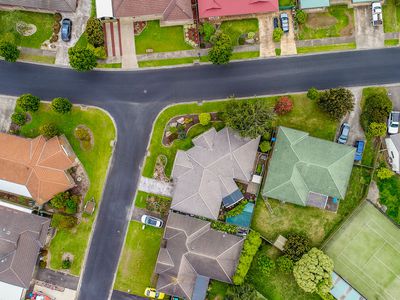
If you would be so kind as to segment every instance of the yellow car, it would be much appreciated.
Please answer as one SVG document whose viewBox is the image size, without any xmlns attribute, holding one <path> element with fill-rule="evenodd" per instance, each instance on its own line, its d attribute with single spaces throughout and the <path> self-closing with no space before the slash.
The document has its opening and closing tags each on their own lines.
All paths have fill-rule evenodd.
<svg viewBox="0 0 400 300">
<path fill-rule="evenodd" d="M 146 289 L 144 293 L 145 296 L 150 298 L 157 299 L 164 299 L 165 295 L 164 293 L 158 292 L 157 293 L 156 289 L 152 288 L 146 288 Z"/>
</svg>

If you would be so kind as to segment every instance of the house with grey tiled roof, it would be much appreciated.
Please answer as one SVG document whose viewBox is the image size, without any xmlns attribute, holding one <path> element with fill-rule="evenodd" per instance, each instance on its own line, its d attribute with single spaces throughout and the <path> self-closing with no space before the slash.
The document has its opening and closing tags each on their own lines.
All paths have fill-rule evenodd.
<svg viewBox="0 0 400 300">
<path fill-rule="evenodd" d="M 176 156 L 172 172 L 174 187 L 171 209 L 188 214 L 205 217 L 216 220 L 219 214 L 221 204 L 228 208 L 244 198 L 235 181 L 250 182 L 253 174 L 253 170 L 260 138 L 253 139 L 245 138 L 240 136 L 230 128 L 225 128 L 217 132 L 214 127 L 206 132 L 193 139 L 194 147 L 186 151 L 178 150 Z"/>
<path fill-rule="evenodd" d="M 40 249 L 44 247 L 50 222 L 50 219 L 42 217 L 19 210 L 0 205 L 0 285 L 4 290 L 6 286 L 12 289 L 18 287 L 24 289 L 29 288 L 37 261 Z"/>
<path fill-rule="evenodd" d="M 237 264 L 243 244 L 244 238 L 211 229 L 209 222 L 181 214 L 170 212 L 164 234 L 164 246 L 160 249 L 155 270 L 158 275 L 157 290 L 164 293 L 184 299 L 199 300 L 205 299 L 208 283 L 210 279 L 231 283 Z"/>
<path fill-rule="evenodd" d="M 51 12 L 75 12 L 77 5 L 77 0 L 0 0 L 0 6 L 10 7 L 15 8 L 29 10 L 37 10 Z"/>
</svg>

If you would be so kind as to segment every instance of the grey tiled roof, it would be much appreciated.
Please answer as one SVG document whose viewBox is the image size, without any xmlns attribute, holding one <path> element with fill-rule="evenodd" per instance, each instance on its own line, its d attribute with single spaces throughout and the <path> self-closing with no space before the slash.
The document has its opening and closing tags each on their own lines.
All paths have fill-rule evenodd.
<svg viewBox="0 0 400 300">
<path fill-rule="evenodd" d="M 166 247 L 160 249 L 158 257 L 155 272 L 160 275 L 157 284 L 157 290 L 172 295 L 191 300 L 197 277 L 202 276 L 230 283 L 235 271 L 242 247 L 243 243 L 243 238 L 214 230 L 210 228 L 210 222 L 171 212 L 169 215 L 164 234 L 164 238 L 166 241 Z"/>
<path fill-rule="evenodd" d="M 233 179 L 249 182 L 251 178 L 254 163 L 259 142 L 259 138 L 253 139 L 242 138 L 229 128 L 225 128 L 218 132 L 213 128 L 192 140 L 195 146 L 185 152 L 178 149 L 174 163 L 172 174 L 175 186 L 171 208 L 175 210 L 212 219 L 217 219 L 222 200 L 225 197 L 235 192 L 238 188 Z"/>
<path fill-rule="evenodd" d="M 5 207 L 0 205 L 0 281 L 25 288 L 28 288 L 34 271 L 40 248 L 44 246 L 48 229 L 51 220 L 35 215 L 26 213 Z"/>
<path fill-rule="evenodd" d="M 19 7 L 29 8 L 36 9 L 40 9 L 49 11 L 70 12 L 75 12 L 77 4 L 77 0 L 0 0 L 0 5 L 5 5 Z"/>
</svg>

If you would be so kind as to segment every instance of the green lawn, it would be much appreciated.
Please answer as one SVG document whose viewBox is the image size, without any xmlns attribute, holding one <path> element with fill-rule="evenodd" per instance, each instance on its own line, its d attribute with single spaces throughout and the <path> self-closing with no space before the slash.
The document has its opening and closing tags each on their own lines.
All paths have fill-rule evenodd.
<svg viewBox="0 0 400 300">
<path fill-rule="evenodd" d="M 120 63 L 98 63 L 97 66 L 97 68 L 121 68 L 122 66 L 122 64 Z"/>
<path fill-rule="evenodd" d="M 183 26 L 160 27 L 159 21 L 147 21 L 147 25 L 141 34 L 135 37 L 136 53 L 139 54 L 145 54 L 147 49 L 153 49 L 153 52 L 165 52 L 194 49 L 184 41 Z"/>
<path fill-rule="evenodd" d="M 125 244 L 120 261 L 114 286 L 114 289 L 142 296 L 146 287 L 154 287 L 153 284 L 152 275 L 154 270 L 163 233 L 162 229 L 155 228 L 148 226 L 142 231 L 142 224 L 135 221 L 130 222 Z"/>
<path fill-rule="evenodd" d="M 343 44 L 336 44 L 320 46 L 300 47 L 297 48 L 297 53 L 299 54 L 303 54 L 321 52 L 338 51 L 355 49 L 357 44 L 353 43 L 345 43 Z"/>
<path fill-rule="evenodd" d="M 370 170 L 360 167 L 354 167 L 353 169 L 345 199 L 340 201 L 338 213 L 333 213 L 311 207 L 304 207 L 287 203 L 283 205 L 280 201 L 271 199 L 269 201 L 273 210 L 273 215 L 270 214 L 262 200 L 258 199 L 256 205 L 252 224 L 252 228 L 261 233 L 264 237 L 273 242 L 279 234 L 286 235 L 291 232 L 296 232 L 306 235 L 311 241 L 314 246 L 319 246 L 327 237 L 354 209 L 360 202 L 366 194 L 370 180 Z"/>
<path fill-rule="evenodd" d="M 209 286 L 206 299 L 211 300 L 221 300 L 225 299 L 225 295 L 229 286 L 229 284 L 224 282 L 222 282 L 215 280 L 211 280 Z"/>
<path fill-rule="evenodd" d="M 300 26 L 298 34 L 298 38 L 301 40 L 314 39 L 343 36 L 348 36 L 352 33 L 354 26 L 353 9 L 349 9 L 346 5 L 337 5 L 331 6 L 327 9 L 327 12 L 323 12 L 309 13 L 307 20 L 305 24 Z"/>
<path fill-rule="evenodd" d="M 50 38 L 52 34 L 52 28 L 54 21 L 53 14 L 33 12 L 23 11 L 0 11 L 0 39 L 4 38 L 7 33 L 14 35 L 16 44 L 19 46 L 33 48 L 40 48 L 41 44 L 46 40 Z M 16 25 L 18 21 L 22 21 L 29 24 L 33 24 L 36 26 L 37 30 L 33 35 L 25 37 L 20 34 L 16 31 Z"/>
<path fill-rule="evenodd" d="M 85 32 L 83 32 L 79 39 L 76 43 L 75 46 L 82 48 L 86 48 L 88 44 L 87 36 Z"/>
<path fill-rule="evenodd" d="M 146 177 L 152 177 L 157 156 L 163 154 L 167 156 L 168 161 L 165 174 L 170 175 L 170 174 L 177 149 L 188 150 L 192 145 L 190 137 L 183 140 L 175 140 L 171 146 L 166 147 L 161 144 L 163 133 L 166 125 L 169 120 L 175 116 L 185 114 L 207 112 L 216 112 L 223 111 L 227 101 L 213 101 L 211 102 L 204 102 L 201 106 L 196 103 L 174 105 L 167 108 L 159 115 L 155 123 L 150 142 L 149 150 L 151 155 L 146 158 L 142 175 Z M 278 120 L 278 124 L 307 131 L 312 132 L 314 136 L 333 140 L 336 130 L 337 122 L 330 119 L 326 114 L 319 110 L 316 103 L 310 100 L 304 95 L 292 95 L 294 103 L 293 111 L 284 116 L 281 116 Z M 269 102 L 271 106 L 275 104 L 277 97 L 271 97 L 267 98 L 259 98 Z M 254 102 L 257 98 L 253 98 L 249 100 Z M 248 101 L 248 100 L 239 100 L 242 101 Z M 205 131 L 207 128 L 203 128 Z"/>
<path fill-rule="evenodd" d="M 400 6 L 396 6 L 396 0 L 385 0 L 385 3 L 382 8 L 383 10 L 383 21 L 384 31 L 387 32 L 395 32 L 399 31 L 399 24 L 398 19 L 400 18 L 397 14 L 397 13 L 400 8 Z"/>
<path fill-rule="evenodd" d="M 42 63 L 50 64 L 54 64 L 55 62 L 55 57 L 51 56 L 47 56 L 33 55 L 21 53 L 19 57 L 19 60 Z"/>
<path fill-rule="evenodd" d="M 231 41 L 233 46 L 235 46 L 239 45 L 239 41 L 238 40 L 240 36 L 241 35 L 250 32 L 258 32 L 258 20 L 254 18 L 254 19 L 233 20 L 227 21 L 223 21 L 220 28 L 223 32 L 230 36 Z"/>
<path fill-rule="evenodd" d="M 388 39 L 390 40 L 385 40 L 384 43 L 385 46 L 398 46 L 399 44 L 399 39 Z"/>
<path fill-rule="evenodd" d="M 294 1 L 292 0 L 279 0 L 279 6 L 281 7 L 292 6 L 294 5 Z"/>
<path fill-rule="evenodd" d="M 79 159 L 83 165 L 89 177 L 91 183 L 85 199 L 86 201 L 94 197 L 99 206 L 106 177 L 106 173 L 112 152 L 110 142 L 115 139 L 116 132 L 112 121 L 108 115 L 101 110 L 93 108 L 89 108 L 84 111 L 75 106 L 70 114 L 60 115 L 50 110 L 50 105 L 41 103 L 39 111 L 31 113 L 32 121 L 21 128 L 21 135 L 28 137 L 36 137 L 39 133 L 38 129 L 42 124 L 50 122 L 55 123 L 66 136 Z M 51 261 L 50 268 L 57 269 L 61 269 L 62 261 L 62 254 L 67 251 L 75 257 L 71 269 L 71 273 L 79 276 L 81 268 L 95 215 L 92 216 L 84 216 L 82 222 L 75 228 L 71 230 L 58 230 L 50 245 Z M 77 126 L 83 124 L 92 130 L 95 142 L 92 150 L 82 150 L 78 141 L 74 136 L 74 130 Z"/>
<path fill-rule="evenodd" d="M 386 214 L 391 218 L 397 223 L 400 224 L 400 200 L 399 202 L 400 196 L 400 176 L 395 175 L 390 178 L 382 180 L 377 178 L 377 182 L 380 194 L 380 203 L 386 206 L 387 208 Z"/>
</svg>

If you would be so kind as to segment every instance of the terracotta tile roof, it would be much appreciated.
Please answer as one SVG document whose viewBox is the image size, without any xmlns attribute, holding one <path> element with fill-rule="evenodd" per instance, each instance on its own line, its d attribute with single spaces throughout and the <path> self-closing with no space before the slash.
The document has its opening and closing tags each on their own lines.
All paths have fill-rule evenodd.
<svg viewBox="0 0 400 300">
<path fill-rule="evenodd" d="M 77 0 L 51 0 L 53 1 L 45 0 L 0 0 L 0 5 L 5 5 L 21 7 L 37 9 L 41 9 L 49 11 L 74 12 L 76 10 L 77 4 Z"/>
<path fill-rule="evenodd" d="M 218 17 L 225 16 L 243 15 L 260 13 L 275 12 L 279 11 L 279 5 L 278 0 L 234 0 L 236 1 L 228 0 L 199 0 L 198 3 L 199 14 L 200 18 Z"/>
<path fill-rule="evenodd" d="M 193 14 L 190 0 L 157 0 L 153 1 L 145 0 L 113 0 L 113 9 L 115 17 L 133 17 L 152 16 L 156 16 L 161 17 L 161 21 L 193 21 Z"/>
<path fill-rule="evenodd" d="M 72 188 L 75 184 L 73 180 L 65 171 L 75 165 L 76 158 L 68 142 L 64 136 L 58 137 L 54 137 L 48 141 L 42 136 L 32 139 L 28 139 L 8 134 L 0 133 L 0 180 L 9 182 L 25 186 L 35 201 L 40 205 L 48 201 L 56 194 Z"/>
</svg>

